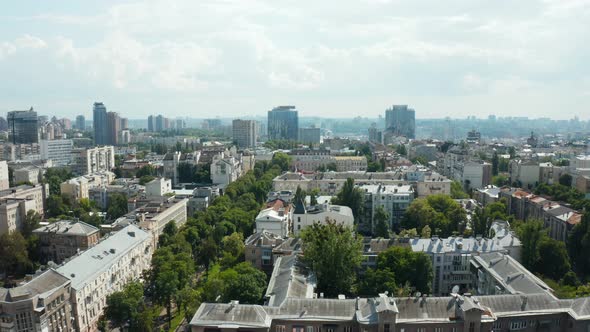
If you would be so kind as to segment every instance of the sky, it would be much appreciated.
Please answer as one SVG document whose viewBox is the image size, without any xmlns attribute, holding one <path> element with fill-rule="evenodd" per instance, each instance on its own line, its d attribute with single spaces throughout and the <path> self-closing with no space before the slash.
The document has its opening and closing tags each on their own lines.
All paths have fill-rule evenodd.
<svg viewBox="0 0 590 332">
<path fill-rule="evenodd" d="M 376 117 L 392 104 L 407 104 L 414 108 L 418 118 L 506 116 L 550 117 L 555 119 L 590 118 L 590 0 L 486 0 L 405 1 L 391 0 L 349 0 L 329 1 L 307 0 L 160 0 L 146 1 L 64 0 L 38 1 L 21 0 L 4 3 L 0 15 L 0 114 L 33 106 L 40 114 L 74 118 L 78 113 L 90 117 L 93 101 L 103 101 L 109 110 L 133 119 L 161 113 L 169 117 L 235 117 L 261 115 L 276 105 L 296 105 L 301 116 L 344 117 Z"/>
</svg>

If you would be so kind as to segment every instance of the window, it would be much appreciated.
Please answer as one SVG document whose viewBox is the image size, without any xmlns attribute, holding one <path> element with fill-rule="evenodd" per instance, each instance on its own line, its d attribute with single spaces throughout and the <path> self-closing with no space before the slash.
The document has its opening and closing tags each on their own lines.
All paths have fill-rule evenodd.
<svg viewBox="0 0 590 332">
<path fill-rule="evenodd" d="M 304 332 L 304 327 L 302 326 L 293 326 L 292 331 L 293 332 Z"/>
<path fill-rule="evenodd" d="M 390 324 L 384 324 L 384 332 L 390 332 Z"/>
<path fill-rule="evenodd" d="M 314 327 L 312 326 L 307 326 L 306 328 L 306 332 L 314 332 Z"/>
<path fill-rule="evenodd" d="M 525 320 L 521 320 L 519 321 L 512 321 L 510 325 L 511 330 L 516 330 L 525 329 L 527 326 L 527 321 Z"/>
<path fill-rule="evenodd" d="M 285 326 L 283 325 L 276 325 L 275 328 L 275 332 L 285 332 Z"/>
<path fill-rule="evenodd" d="M 434 332 L 443 332 L 443 329 L 439 327 L 440 328 L 434 328 Z"/>
<path fill-rule="evenodd" d="M 469 332 L 475 332 L 475 324 L 474 322 L 470 322 L 469 325 Z"/>
<path fill-rule="evenodd" d="M 345 326 L 344 328 L 344 332 L 352 332 L 353 330 L 352 326 Z"/>
<path fill-rule="evenodd" d="M 417 332 L 426 332 L 426 328 L 419 328 L 418 327 Z"/>
</svg>

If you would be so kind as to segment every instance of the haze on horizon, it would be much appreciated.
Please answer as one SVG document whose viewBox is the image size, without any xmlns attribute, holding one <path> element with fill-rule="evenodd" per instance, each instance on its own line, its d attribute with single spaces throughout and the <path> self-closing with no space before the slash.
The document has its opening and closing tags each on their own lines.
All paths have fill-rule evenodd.
<svg viewBox="0 0 590 332">
<path fill-rule="evenodd" d="M 368 0 L 328 2 L 322 1 L 205 0 L 153 1 L 26 1 L 4 3 L 0 18 L 0 115 L 5 116 L 7 111 L 34 107 L 40 114 L 73 117 L 79 113 L 90 117 L 93 101 L 102 101 L 111 110 L 133 119 L 159 113 L 172 117 L 230 117 L 261 115 L 276 105 L 292 104 L 297 106 L 301 116 L 343 117 L 367 116 L 376 117 L 392 104 L 408 104 L 416 110 L 417 118 L 465 117 L 471 115 L 548 117 L 556 119 L 590 118 L 590 45 L 586 42 L 590 31 L 590 0 L 496 1 L 467 0 L 429 1 Z"/>
</svg>

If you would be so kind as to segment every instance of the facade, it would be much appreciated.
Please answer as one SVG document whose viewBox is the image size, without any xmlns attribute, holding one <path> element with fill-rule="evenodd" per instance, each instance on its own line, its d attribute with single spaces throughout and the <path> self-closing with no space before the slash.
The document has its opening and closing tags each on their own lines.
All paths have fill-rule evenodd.
<svg viewBox="0 0 590 332">
<path fill-rule="evenodd" d="M 26 198 L 0 198 L 0 234 L 8 233 L 17 230 L 22 230 L 28 210 L 38 211 L 38 208 L 34 199 L 28 197 Z"/>
<path fill-rule="evenodd" d="M 364 192 L 364 212 L 359 221 L 359 229 L 365 232 L 374 233 L 376 225 L 375 214 L 380 206 L 386 211 L 390 218 L 388 224 L 389 228 L 393 230 L 399 230 L 401 221 L 407 208 L 411 204 L 415 197 L 414 190 L 411 185 L 359 185 L 358 188 Z"/>
<path fill-rule="evenodd" d="M 47 262 L 52 261 L 55 263 L 60 264 L 65 260 L 97 244 L 100 238 L 100 232 L 98 228 L 80 221 L 60 220 L 46 226 L 42 226 L 32 232 L 39 237 L 39 244 L 43 259 Z"/>
<path fill-rule="evenodd" d="M 54 167 L 61 167 L 70 166 L 72 163 L 72 155 L 73 141 L 69 139 L 58 139 L 54 140 L 40 140 L 41 158 L 45 160 L 52 160 Z"/>
<path fill-rule="evenodd" d="M 268 231 L 264 230 L 253 234 L 245 240 L 245 261 L 250 263 L 255 267 L 269 274 L 272 272 L 274 264 L 273 249 L 284 241 L 283 237 Z"/>
<path fill-rule="evenodd" d="M 154 196 L 163 196 L 167 194 L 172 193 L 172 189 L 171 180 L 166 178 L 160 178 L 153 179 L 153 180 L 145 184 L 145 192 L 147 197 Z"/>
<path fill-rule="evenodd" d="M 268 112 L 268 123 L 267 127 L 268 133 L 268 138 L 271 140 L 291 140 L 296 141 L 298 138 L 299 129 L 298 120 L 298 112 L 294 106 L 278 106 L 269 111 Z"/>
<path fill-rule="evenodd" d="M 298 139 L 299 142 L 306 144 L 319 144 L 321 141 L 321 132 L 320 128 L 312 127 L 308 127 L 310 128 L 299 128 Z"/>
<path fill-rule="evenodd" d="M 107 143 L 105 144 L 112 145 L 119 145 L 119 134 L 121 130 L 121 119 L 118 114 L 119 113 L 113 112 L 108 112 L 107 115 Z"/>
<path fill-rule="evenodd" d="M 74 327 L 76 331 L 96 331 L 98 321 L 104 310 L 107 296 L 122 289 L 124 285 L 130 281 L 137 280 L 142 276 L 142 272 L 149 269 L 151 259 L 154 249 L 152 235 L 133 225 L 129 225 L 90 248 L 58 268 L 57 271 L 71 280 L 70 300 L 73 308 Z"/>
<path fill-rule="evenodd" d="M 60 184 L 61 194 L 68 196 L 73 200 L 78 201 L 83 198 L 89 198 L 89 190 L 93 188 L 110 184 L 115 178 L 114 173 L 108 171 L 104 171 L 78 177 L 67 180 Z"/>
<path fill-rule="evenodd" d="M 491 239 L 478 237 L 474 238 L 452 237 L 442 239 L 435 237 L 428 239 L 410 239 L 410 246 L 414 252 L 423 252 L 429 255 L 432 260 L 434 276 L 432 284 L 433 294 L 436 296 L 447 296 L 452 293 L 453 287 L 458 287 L 461 293 L 469 292 L 473 284 L 473 279 L 470 268 L 470 262 L 471 256 L 486 253 L 500 252 L 510 255 L 516 260 L 520 260 L 520 241 L 511 234 L 507 234 L 500 238 L 493 238 Z"/>
<path fill-rule="evenodd" d="M 394 105 L 385 111 L 386 125 L 386 130 L 390 132 L 396 136 L 404 136 L 408 138 L 415 138 L 415 111 L 406 105 Z"/>
<path fill-rule="evenodd" d="M 42 216 L 44 215 L 45 198 L 49 195 L 47 185 L 43 184 L 37 185 L 20 185 L 0 192 L 0 200 L 15 199 L 19 200 L 34 201 L 31 203 L 26 203 L 27 207 L 27 211 L 24 213 L 28 212 L 28 209 L 33 209 Z"/>
<path fill-rule="evenodd" d="M 88 190 L 89 199 L 94 202 L 95 202 L 97 207 L 105 211 L 108 207 L 110 196 L 115 193 L 124 195 L 128 197 L 132 197 L 136 196 L 141 192 L 145 190 L 145 187 L 138 184 L 128 183 L 123 184 L 107 185 L 101 185 L 90 188 Z"/>
<path fill-rule="evenodd" d="M 236 119 L 232 121 L 232 127 L 233 139 L 239 148 L 253 148 L 256 146 L 257 138 L 257 130 L 256 121 L 252 120 L 246 120 Z"/>
<path fill-rule="evenodd" d="M 533 161 L 511 160 L 509 163 L 509 167 L 510 183 L 515 184 L 524 188 L 532 188 L 538 185 L 540 180 L 540 167 L 538 162 Z"/>
<path fill-rule="evenodd" d="M 90 174 L 103 171 L 111 171 L 115 166 L 115 155 L 113 146 L 99 146 L 101 147 L 96 147 L 84 149 L 79 149 L 74 151 L 74 160 L 76 165 L 75 169 L 77 174 L 82 175 Z"/>
<path fill-rule="evenodd" d="M 280 237 L 287 237 L 292 228 L 293 212 L 290 205 L 281 200 L 277 200 L 267 203 L 266 208 L 259 212 L 255 220 L 256 226 L 256 232 L 261 232 L 266 231 L 274 234 Z"/>
<path fill-rule="evenodd" d="M 9 188 L 10 187 L 9 178 L 9 173 L 7 161 L 1 159 L 0 164 L 0 190 L 5 190 Z"/>
<path fill-rule="evenodd" d="M 95 145 L 107 145 L 109 141 L 108 134 L 108 122 L 107 111 L 105 105 L 101 102 L 95 102 L 93 106 L 93 119 L 94 135 L 94 139 Z"/>
<path fill-rule="evenodd" d="M 242 154 L 237 153 L 235 147 L 231 147 L 233 149 L 214 155 L 210 168 L 210 174 L 212 183 L 219 186 L 219 188 L 223 189 L 236 180 L 242 175 L 243 171 Z"/>
<path fill-rule="evenodd" d="M 40 168 L 33 166 L 21 167 L 23 168 L 14 169 L 13 174 L 13 178 L 15 183 L 29 183 L 33 185 L 39 184 L 42 177 L 42 171 Z"/>
<path fill-rule="evenodd" d="M 36 113 L 32 107 L 27 111 L 14 111 L 8 112 L 7 117 L 9 137 L 12 144 L 26 144 L 37 143 L 39 139 L 38 122 L 37 111 Z"/>
<path fill-rule="evenodd" d="M 296 192 L 298 185 L 302 189 L 308 192 L 317 189 L 320 195 L 326 195 L 335 196 L 341 189 L 348 178 L 353 178 L 356 185 L 412 185 L 419 198 L 435 194 L 443 194 L 450 195 L 451 180 L 435 172 L 425 169 L 410 169 L 399 170 L 388 172 L 318 172 L 314 174 L 307 174 L 292 172 L 287 172 L 273 179 L 273 191 L 289 191 Z"/>
<path fill-rule="evenodd" d="M 367 159 L 362 156 L 335 156 L 331 154 L 329 150 L 320 149 L 316 150 L 312 149 L 303 149 L 299 150 L 294 150 L 289 153 L 292 159 L 292 165 L 296 170 L 301 171 L 313 172 L 321 168 L 329 168 L 334 167 L 337 172 L 349 172 L 366 171 L 367 167 Z"/>
<path fill-rule="evenodd" d="M 354 217 L 351 209 L 347 206 L 333 205 L 327 203 L 315 206 L 306 207 L 302 202 L 296 202 L 293 214 L 293 228 L 292 232 L 295 236 L 299 236 L 302 230 L 316 223 L 321 224 L 326 224 L 328 220 L 352 229 L 354 226 Z"/>
<path fill-rule="evenodd" d="M 81 130 L 79 131 L 84 131 L 86 130 L 86 126 L 85 119 L 84 115 L 79 115 L 76 117 L 76 121 L 75 123 L 76 129 Z"/>
<path fill-rule="evenodd" d="M 71 281 L 51 268 L 22 285 L 12 288 L 0 288 L 0 331 L 18 331 L 51 332 L 72 331 L 70 293 Z"/>
<path fill-rule="evenodd" d="M 492 179 L 492 173 L 491 164 L 486 162 L 472 162 L 464 162 L 460 170 L 460 174 L 456 174 L 456 179 L 460 178 L 462 183 L 465 188 L 482 188 L 490 184 Z"/>
</svg>

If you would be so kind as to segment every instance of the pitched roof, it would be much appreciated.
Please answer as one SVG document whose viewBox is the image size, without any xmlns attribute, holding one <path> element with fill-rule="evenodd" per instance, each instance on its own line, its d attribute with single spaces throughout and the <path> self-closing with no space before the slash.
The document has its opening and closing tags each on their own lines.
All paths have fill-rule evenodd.
<svg viewBox="0 0 590 332">
<path fill-rule="evenodd" d="M 61 220 L 39 228 L 38 228 L 33 231 L 35 233 L 50 233 L 72 235 L 90 235 L 99 232 L 99 229 L 91 225 L 81 221 Z"/>
</svg>

